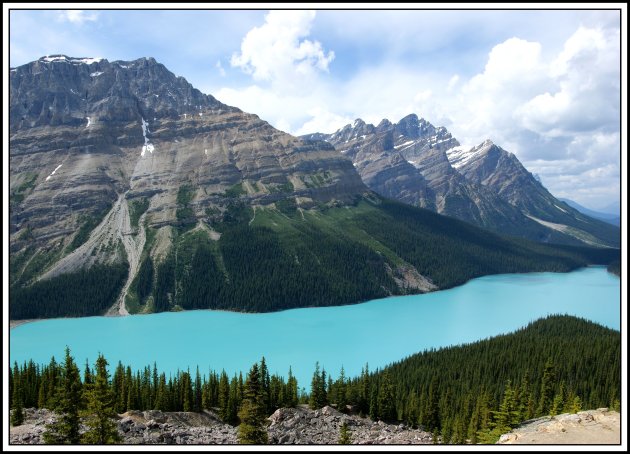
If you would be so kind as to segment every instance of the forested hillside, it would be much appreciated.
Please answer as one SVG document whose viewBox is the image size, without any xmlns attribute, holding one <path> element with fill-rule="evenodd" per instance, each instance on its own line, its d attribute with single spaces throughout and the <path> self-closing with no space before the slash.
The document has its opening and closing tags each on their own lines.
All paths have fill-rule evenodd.
<svg viewBox="0 0 630 454">
<path fill-rule="evenodd" d="M 354 205 L 303 210 L 277 203 L 278 208 L 254 209 L 235 202 L 225 215 L 196 226 L 191 225 L 172 230 L 173 247 L 157 262 L 148 251 L 155 247 L 156 230 L 148 229 L 147 242 L 139 270 L 129 289 L 126 303 L 131 313 L 157 312 L 180 309 L 222 309 L 251 312 L 267 312 L 299 307 L 343 305 L 394 295 L 416 293 L 463 284 L 467 280 L 487 274 L 548 271 L 566 272 L 588 264 L 608 264 L 619 258 L 619 250 L 542 244 L 510 237 L 503 237 L 461 221 L 436 214 L 431 211 L 376 197 L 359 199 Z M 10 315 L 12 319 L 102 314 L 115 299 L 125 277 L 119 265 L 107 272 L 83 272 L 42 280 L 29 287 L 14 286 L 11 290 Z M 421 283 L 404 281 L 404 270 L 412 270 Z M 105 289 L 98 298 L 92 298 L 93 288 Z"/>
</svg>

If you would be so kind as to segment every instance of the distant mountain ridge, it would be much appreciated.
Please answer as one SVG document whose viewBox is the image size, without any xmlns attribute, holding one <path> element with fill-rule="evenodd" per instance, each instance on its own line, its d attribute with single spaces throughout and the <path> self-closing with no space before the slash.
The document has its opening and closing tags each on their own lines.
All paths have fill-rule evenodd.
<svg viewBox="0 0 630 454">
<path fill-rule="evenodd" d="M 437 127 L 412 113 L 395 124 L 384 118 L 376 127 L 359 119 L 331 134 L 316 133 L 302 136 L 305 140 L 318 141 L 325 140 L 351 159 L 366 185 L 381 195 L 467 221 L 491 230 L 543 242 L 608 246 L 619 246 L 620 230 L 596 219 L 589 218 L 575 209 L 565 206 L 548 192 L 536 177 L 524 168 L 515 156 L 488 140 L 470 149 L 464 147 L 443 127 Z"/>
<path fill-rule="evenodd" d="M 572 200 L 564 198 L 559 198 L 559 200 L 565 203 L 586 215 L 603 221 L 609 223 L 618 227 L 620 226 L 620 218 L 618 214 L 608 213 L 590 209 L 583 206 Z"/>
</svg>

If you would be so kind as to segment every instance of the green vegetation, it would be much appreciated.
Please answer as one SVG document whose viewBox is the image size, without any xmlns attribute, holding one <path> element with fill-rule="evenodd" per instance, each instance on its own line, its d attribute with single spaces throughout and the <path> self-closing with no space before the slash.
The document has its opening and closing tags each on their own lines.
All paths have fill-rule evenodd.
<svg viewBox="0 0 630 454">
<path fill-rule="evenodd" d="M 37 179 L 37 174 L 27 172 L 23 174 L 24 177 L 22 183 L 13 189 L 10 193 L 10 206 L 16 205 L 22 202 L 25 198 L 27 194 L 30 190 L 34 188 L 35 184 L 35 180 Z"/>
<path fill-rule="evenodd" d="M 80 226 L 73 239 L 66 249 L 66 254 L 71 252 L 86 242 L 94 228 L 98 226 L 103 219 L 111 209 L 112 205 L 111 203 L 104 208 L 93 215 L 84 214 L 79 217 Z"/>
<path fill-rule="evenodd" d="M 55 410 L 60 413 L 60 418 L 56 421 L 46 426 L 47 430 L 44 434 L 43 437 L 46 444 L 78 444 L 80 440 L 79 430 L 80 426 L 79 409 L 82 404 L 82 385 L 78 368 L 70 354 L 69 348 L 66 347 L 65 358 L 65 363 L 63 369 L 57 374 L 61 376 L 61 385 L 57 392 Z"/>
<path fill-rule="evenodd" d="M 441 288 L 459 285 L 472 278 L 488 274 L 539 271 L 568 271 L 590 263 L 608 263 L 618 257 L 620 250 L 547 245 L 499 236 L 457 220 L 440 216 L 432 212 L 381 199 L 374 201 L 362 200 L 353 207 L 326 208 L 299 213 L 293 199 L 277 201 L 276 208 L 257 208 L 255 217 L 252 209 L 241 201 L 230 201 L 222 215 L 213 214 L 212 229 L 223 233 L 218 241 L 211 240 L 206 230 L 199 229 L 177 236 L 170 258 L 156 268 L 155 311 L 170 310 L 177 304 L 185 309 L 220 309 L 263 312 L 298 307 L 348 304 L 408 292 L 407 288 L 398 288 L 389 269 L 411 265 Z"/>
<path fill-rule="evenodd" d="M 270 374 L 264 358 L 252 367 L 244 383 L 242 374 L 235 374 L 230 380 L 224 371 L 201 376 L 197 368 L 194 378 L 189 371 L 180 371 L 168 377 L 154 364 L 134 373 L 119 362 L 110 381 L 105 358 L 99 355 L 94 375 L 87 365 L 83 383 L 68 350 L 64 365 L 59 365 L 53 357 L 48 365 L 38 366 L 31 361 L 9 369 L 10 408 L 16 411 L 20 408 L 55 408 L 64 416 L 50 434 L 61 443 L 76 439 L 77 414 L 88 415 L 93 438 L 113 442 L 108 421 L 114 414 L 130 410 L 195 411 L 210 409 L 217 412 L 223 421 L 235 425 L 241 423 L 239 438 L 241 442 L 265 443 L 264 418 L 280 408 L 309 402 L 312 409 L 332 405 L 343 411 L 352 408 L 360 414 L 392 423 L 402 422 L 412 427 L 422 427 L 433 432 L 436 440 L 445 443 L 494 443 L 499 436 L 524 420 L 552 413 L 576 412 L 583 408 L 609 407 L 619 411 L 621 391 L 621 333 L 585 320 L 568 316 L 549 316 L 515 332 L 465 345 L 425 351 L 371 373 L 366 365 L 359 377 L 346 379 L 343 369 L 335 380 L 316 364 L 310 394 L 299 393 L 297 382 L 290 369 L 287 378 Z M 350 434 L 341 432 L 340 443 L 350 440 Z"/>
<path fill-rule="evenodd" d="M 340 429 L 340 433 L 339 437 L 338 444 L 342 445 L 351 444 L 352 442 L 351 433 L 348 427 L 348 423 L 344 421 L 341 426 Z"/>
<path fill-rule="evenodd" d="M 500 434 L 524 420 L 549 414 L 553 409 L 560 413 L 573 411 L 579 408 L 595 408 L 609 406 L 620 396 L 621 376 L 621 350 L 620 333 L 585 320 L 567 316 L 551 316 L 537 321 L 514 333 L 500 336 L 466 345 L 428 351 L 414 355 L 370 376 L 371 384 L 380 390 L 387 374 L 391 377 L 395 391 L 396 419 L 434 429 L 446 443 L 463 443 L 467 440 L 494 443 Z M 360 388 L 362 378 L 353 382 L 351 386 Z M 360 403 L 367 399 L 358 393 Z M 364 406 L 362 410 L 368 414 L 369 409 Z"/>
<path fill-rule="evenodd" d="M 267 444 L 268 438 L 265 422 L 267 409 L 265 403 L 264 383 L 265 378 L 264 373 L 259 373 L 258 364 L 254 364 L 250 370 L 247 376 L 241 408 L 239 415 L 241 422 L 238 429 L 238 439 L 240 444 Z"/>
<path fill-rule="evenodd" d="M 48 267 L 62 257 L 62 248 L 57 246 L 47 250 L 42 249 L 38 249 L 34 246 L 29 246 L 18 254 L 10 256 L 11 277 L 10 281 L 12 286 L 22 286 L 30 284 L 34 279 L 45 271 Z"/>
<path fill-rule="evenodd" d="M 126 263 L 110 265 L 95 265 L 88 269 L 60 275 L 53 278 L 39 281 L 28 287 L 13 286 L 10 291 L 10 298 L 9 313 L 11 319 L 47 318 L 69 316 L 83 316 L 100 315 L 115 302 L 129 271 Z"/>
<path fill-rule="evenodd" d="M 177 203 L 176 218 L 179 223 L 180 231 L 183 232 L 192 227 L 196 222 L 195 212 L 189 206 L 189 204 L 192 200 L 194 193 L 191 185 L 186 184 L 179 187 L 176 201 Z"/>
<path fill-rule="evenodd" d="M 133 200 L 128 204 L 129 210 L 129 214 L 131 227 L 135 229 L 138 228 L 138 223 L 139 219 L 147 210 L 149 206 L 150 202 L 148 198 L 143 198 L 139 200 Z"/>
<path fill-rule="evenodd" d="M 294 189 L 294 185 L 287 179 L 284 183 L 278 184 L 267 184 L 266 187 L 270 194 L 282 193 L 287 193 L 293 195 Z"/>
<path fill-rule="evenodd" d="M 85 380 L 84 392 L 87 396 L 87 408 L 86 412 L 88 416 L 86 423 L 88 429 L 83 435 L 82 442 L 86 444 L 113 444 L 120 441 L 120 437 L 113 419 L 117 416 L 114 410 L 114 403 L 115 397 L 113 391 L 109 385 L 109 374 L 107 370 L 108 363 L 100 353 L 95 364 L 96 374 L 94 378 L 94 383 L 89 383 Z"/>
<path fill-rule="evenodd" d="M 236 198 L 242 195 L 246 194 L 246 192 L 244 188 L 243 187 L 243 183 L 241 182 L 232 186 L 225 191 L 225 197 Z"/>
</svg>

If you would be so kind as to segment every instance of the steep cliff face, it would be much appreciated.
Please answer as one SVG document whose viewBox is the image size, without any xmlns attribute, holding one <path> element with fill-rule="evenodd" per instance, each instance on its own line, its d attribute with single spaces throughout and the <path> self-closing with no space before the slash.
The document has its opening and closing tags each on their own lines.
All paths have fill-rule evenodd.
<svg viewBox="0 0 630 454">
<path fill-rule="evenodd" d="M 566 206 L 549 193 L 523 166 L 514 155 L 487 141 L 469 150 L 461 145 L 444 127 L 436 127 L 412 113 L 394 124 L 385 119 L 376 127 L 359 119 L 332 134 L 317 133 L 303 136 L 306 140 L 329 142 L 342 153 L 351 158 L 366 185 L 379 194 L 467 221 L 497 232 L 523 237 L 537 241 L 600 246 L 619 246 L 619 229 L 609 227 Z"/>
<path fill-rule="evenodd" d="M 147 226 L 177 225 L 183 221 L 191 222 L 206 217 L 208 209 L 221 213 L 230 200 L 224 195 L 231 190 L 249 205 L 269 205 L 290 195 L 298 206 L 307 208 L 319 203 L 347 203 L 367 190 L 347 159 L 338 155 L 330 145 L 307 143 L 273 128 L 256 116 L 225 105 L 195 89 L 181 77 L 177 77 L 150 57 L 128 62 L 58 56 L 47 57 L 11 70 L 10 130 L 11 250 L 15 254 L 30 246 L 65 252 L 87 222 L 93 227 L 115 206 L 127 217 L 129 202 L 145 198 L 150 201 L 146 216 Z M 177 198 L 182 187 L 187 188 L 184 212 Z M 128 228 L 118 233 L 120 237 L 129 233 Z"/>
</svg>

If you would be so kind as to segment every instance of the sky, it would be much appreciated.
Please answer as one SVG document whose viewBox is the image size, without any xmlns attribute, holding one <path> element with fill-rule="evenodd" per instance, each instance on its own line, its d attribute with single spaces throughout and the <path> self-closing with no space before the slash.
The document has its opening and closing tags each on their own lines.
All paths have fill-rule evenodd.
<svg viewBox="0 0 630 454">
<path fill-rule="evenodd" d="M 621 13 L 617 10 L 412 10 L 408 3 L 405 10 L 14 10 L 9 13 L 9 63 L 12 68 L 51 54 L 124 60 L 151 56 L 197 88 L 227 104 L 255 114 L 281 130 L 297 135 L 314 132 L 331 133 L 358 118 L 376 124 L 385 117 L 394 122 L 413 112 L 436 126 L 445 126 L 462 145 L 474 146 L 487 139 L 513 153 L 556 197 L 569 198 L 589 208 L 600 209 L 619 201 L 621 186 L 621 63 L 620 38 Z"/>
</svg>

